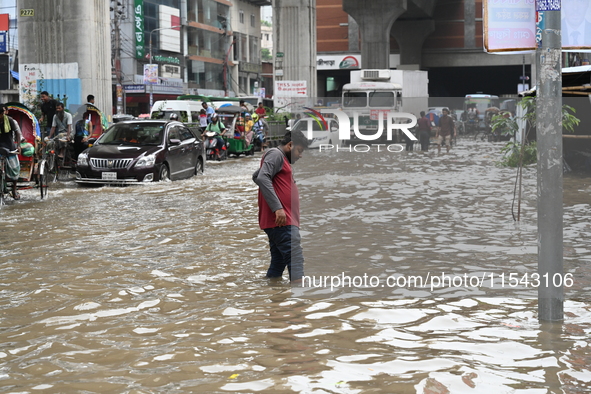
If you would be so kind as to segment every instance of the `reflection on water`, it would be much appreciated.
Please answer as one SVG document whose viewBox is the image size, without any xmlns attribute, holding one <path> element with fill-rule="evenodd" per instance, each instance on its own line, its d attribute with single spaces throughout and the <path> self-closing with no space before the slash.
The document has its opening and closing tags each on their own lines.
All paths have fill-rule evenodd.
<svg viewBox="0 0 591 394">
<path fill-rule="evenodd" d="M 256 187 L 249 178 L 260 160 L 256 157 L 211 164 L 203 176 L 179 182 L 122 188 L 79 188 L 72 184 L 58 184 L 50 190 L 50 200 L 41 202 L 34 191 L 23 191 L 23 200 L 1 207 L 0 246 L 0 381 L 3 392 L 146 392 L 401 393 L 578 393 L 591 391 L 589 268 L 591 252 L 588 178 L 565 177 L 565 271 L 574 273 L 574 286 L 566 291 L 565 324 L 546 327 L 538 324 L 535 298 L 509 297 L 503 293 L 479 294 L 461 289 L 427 293 L 409 289 L 350 289 L 308 297 L 292 294 L 287 283 L 270 283 L 262 278 L 268 262 L 267 238 L 256 226 Z M 296 166 L 296 178 L 300 186 L 307 274 L 366 273 L 379 276 L 421 274 L 428 272 L 534 272 L 536 267 L 535 170 L 526 169 L 522 222 L 515 226 L 510 213 L 515 171 L 494 167 L 499 145 L 462 141 L 449 155 L 415 152 L 370 158 L 338 153 L 310 152 Z"/>
</svg>

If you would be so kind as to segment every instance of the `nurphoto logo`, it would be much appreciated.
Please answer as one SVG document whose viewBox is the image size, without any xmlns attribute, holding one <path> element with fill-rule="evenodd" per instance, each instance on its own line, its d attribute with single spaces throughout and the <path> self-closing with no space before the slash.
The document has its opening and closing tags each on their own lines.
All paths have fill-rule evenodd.
<svg viewBox="0 0 591 394">
<path fill-rule="evenodd" d="M 413 141 L 417 141 L 417 139 L 410 130 L 417 125 L 417 120 L 416 116 L 410 113 L 402 112 L 397 112 L 389 110 L 380 111 L 376 114 L 375 131 L 366 127 L 363 134 L 360 129 L 360 115 L 359 111 L 351 111 L 348 113 L 340 109 L 333 109 L 323 108 L 318 111 L 308 107 L 302 107 L 308 111 L 303 114 L 309 117 L 301 120 L 308 126 L 304 132 L 309 140 L 313 140 L 314 136 L 314 122 L 323 130 L 335 131 L 336 129 L 329 130 L 330 126 L 324 115 L 331 115 L 337 120 L 338 126 L 338 140 L 342 142 L 348 142 L 355 140 L 366 142 L 384 141 L 384 131 L 386 141 L 394 141 L 396 137 L 395 131 L 399 130 L 408 138 Z M 326 150 L 366 152 L 376 147 L 378 152 L 386 150 L 390 152 L 399 152 L 404 150 L 403 146 L 399 144 L 366 144 L 366 143 L 350 145 L 346 147 L 342 147 L 337 144 L 329 143 L 319 145 L 320 151 Z"/>
</svg>

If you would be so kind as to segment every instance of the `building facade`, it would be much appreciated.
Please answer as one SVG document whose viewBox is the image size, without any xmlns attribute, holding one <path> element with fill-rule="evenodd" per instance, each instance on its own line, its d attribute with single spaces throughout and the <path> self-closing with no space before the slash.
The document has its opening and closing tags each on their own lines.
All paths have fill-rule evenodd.
<svg viewBox="0 0 591 394">
<path fill-rule="evenodd" d="M 120 23 L 122 53 L 121 57 L 122 83 L 126 106 L 125 112 L 135 115 L 149 112 L 151 96 L 152 101 L 175 98 L 183 94 L 223 96 L 253 95 L 261 77 L 260 42 L 260 6 L 269 5 L 271 1 L 257 0 L 123 0 L 124 15 Z M 153 70 L 152 74 L 155 78 L 148 80 L 146 68 Z M 114 93 L 118 81 L 114 80 Z"/>
</svg>

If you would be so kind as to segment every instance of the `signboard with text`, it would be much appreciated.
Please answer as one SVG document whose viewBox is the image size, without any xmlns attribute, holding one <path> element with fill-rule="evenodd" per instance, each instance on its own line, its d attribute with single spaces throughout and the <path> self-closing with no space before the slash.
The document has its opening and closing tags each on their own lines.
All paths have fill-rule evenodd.
<svg viewBox="0 0 591 394">
<path fill-rule="evenodd" d="M 0 31 L 0 53 L 6 53 L 8 50 L 8 37 L 7 32 L 4 31 Z"/>
<path fill-rule="evenodd" d="M 489 52 L 515 51 L 524 50 L 534 50 L 536 45 L 535 37 L 536 21 L 535 0 L 484 0 L 484 47 Z"/>
<path fill-rule="evenodd" d="M 484 47 L 487 52 L 497 52 L 535 50 L 541 37 L 541 31 L 536 28 L 536 19 L 543 19 L 543 12 L 561 11 L 561 32 L 563 49 L 591 49 L 591 1 L 581 0 L 484 0 L 483 6 L 484 10 Z"/>
<path fill-rule="evenodd" d="M 277 97 L 307 97 L 307 81 L 303 80 L 304 81 L 275 81 L 274 92 Z"/>
<path fill-rule="evenodd" d="M 274 80 L 274 106 L 278 108 L 282 108 L 287 111 L 290 112 L 293 106 L 305 104 L 307 97 L 307 81 L 304 80 L 300 81 L 282 81 Z M 300 100 L 304 100 L 301 103 Z"/>
<path fill-rule="evenodd" d="M 144 23 L 144 13 L 143 11 L 144 7 L 143 0 L 135 0 L 134 5 L 134 33 L 135 51 L 135 55 L 137 59 L 143 59 L 145 55 Z"/>
</svg>

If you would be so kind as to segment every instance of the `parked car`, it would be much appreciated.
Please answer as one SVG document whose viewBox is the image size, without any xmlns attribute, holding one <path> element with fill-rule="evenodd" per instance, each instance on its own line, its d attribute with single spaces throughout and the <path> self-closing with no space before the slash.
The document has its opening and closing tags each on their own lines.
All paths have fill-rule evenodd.
<svg viewBox="0 0 591 394">
<path fill-rule="evenodd" d="M 76 183 L 107 184 L 134 184 L 146 182 L 187 178 L 203 172 L 205 160 L 205 154 L 202 140 L 190 129 L 182 123 L 177 121 L 153 120 L 135 120 L 115 123 L 99 138 L 95 141 L 89 141 L 94 144 L 79 155 L 76 168 Z"/>
<path fill-rule="evenodd" d="M 304 135 L 308 136 L 309 144 L 309 148 L 319 148 L 321 144 L 339 144 L 339 129 L 337 120 L 333 118 L 326 118 L 327 125 L 312 118 L 302 118 L 295 123 L 291 129 L 293 131 L 298 130 L 304 133 Z M 312 136 L 307 133 L 310 128 L 312 132 Z"/>
</svg>

